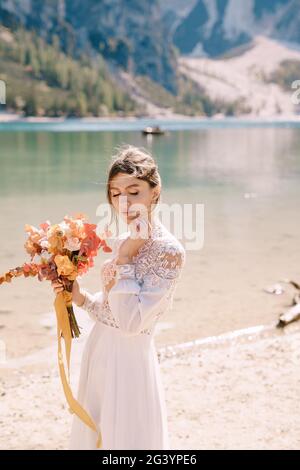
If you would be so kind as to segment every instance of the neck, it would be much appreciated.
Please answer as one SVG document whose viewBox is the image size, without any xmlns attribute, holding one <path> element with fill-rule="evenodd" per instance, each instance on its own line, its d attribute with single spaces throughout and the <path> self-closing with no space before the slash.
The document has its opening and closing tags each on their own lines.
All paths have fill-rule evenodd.
<svg viewBox="0 0 300 470">
<path fill-rule="evenodd" d="M 150 223 L 154 225 L 154 224 L 158 224 L 160 221 L 156 212 L 154 211 L 149 213 L 148 214 L 148 219 Z"/>
</svg>

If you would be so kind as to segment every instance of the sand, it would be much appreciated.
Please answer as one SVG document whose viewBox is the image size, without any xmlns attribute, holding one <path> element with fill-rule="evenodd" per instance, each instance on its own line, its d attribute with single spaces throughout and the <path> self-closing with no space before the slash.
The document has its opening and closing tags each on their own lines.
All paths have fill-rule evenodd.
<svg viewBox="0 0 300 470">
<path fill-rule="evenodd" d="M 205 249 L 188 254 L 186 270 L 174 298 L 174 310 L 165 318 L 156 340 L 158 348 L 254 325 L 274 323 L 290 303 L 294 290 L 285 286 L 287 291 L 279 297 L 264 293 L 263 288 L 286 277 L 298 280 L 299 274 L 299 224 L 296 207 L 298 191 L 292 192 L 287 202 L 285 193 L 280 193 L 280 205 L 277 198 L 268 198 L 256 180 L 250 180 L 247 190 L 257 193 L 257 198 L 246 199 L 243 187 L 231 199 L 224 193 L 211 199 L 201 188 L 202 195 L 209 202 L 206 220 Z M 299 348 L 299 333 L 291 331 L 286 335 L 275 335 L 245 344 L 227 343 L 220 347 L 197 347 L 184 357 L 167 358 L 161 363 L 167 392 L 172 447 L 180 449 L 227 448 L 299 448 L 299 362 L 297 355 Z M 14 284 L 1 286 L 0 338 L 7 346 L 8 363 L 0 365 L 0 415 L 1 425 L 0 448 L 19 449 L 62 449 L 66 447 L 71 422 L 57 373 L 54 313 L 49 311 L 54 299 L 48 283 L 39 283 L 34 279 L 17 279 Z M 22 206 L 16 217 L 16 209 L 20 199 L 12 197 L 5 199 L 2 212 L 4 216 L 2 270 L 18 265 L 23 258 L 23 222 L 43 220 L 31 199 L 22 194 Z M 79 194 L 75 197 L 73 193 L 60 200 L 65 207 L 90 207 L 93 212 L 97 194 Z M 93 292 L 99 289 L 98 278 L 101 257 L 97 257 L 95 268 L 82 281 L 83 286 Z M 42 198 L 41 209 L 52 221 L 57 220 L 57 211 L 51 194 Z M 75 348 L 72 358 L 72 378 L 75 388 L 84 336 Z M 217 144 L 215 136 L 211 134 L 205 141 L 204 151 L 213 156 Z M 277 164 L 272 152 L 267 162 L 276 182 Z M 232 146 L 232 136 L 228 135 L 222 146 L 227 160 Z M 184 187 L 185 199 L 176 193 L 169 195 L 171 201 L 177 199 L 187 201 L 194 196 Z M 264 135 L 264 144 L 276 142 L 277 129 Z M 256 146 L 252 147 L 253 160 L 262 156 L 257 150 L 262 145 L 259 139 Z M 291 131 L 287 130 L 282 151 L 288 146 Z M 234 224 L 235 217 L 239 217 L 239 225 Z M 84 324 L 86 316 L 81 316 L 80 321 Z M 240 201 L 245 201 L 246 211 Z"/>
<path fill-rule="evenodd" d="M 284 330 L 274 330 L 254 335 L 242 335 L 218 343 L 216 337 L 211 343 L 187 348 L 184 353 L 175 348 L 173 357 L 164 356 L 165 349 L 158 348 L 163 381 L 166 392 L 171 449 L 300 449 L 300 404 L 299 400 L 300 382 L 299 372 L 300 354 L 300 331 L 298 323 L 294 323 Z M 0 388 L 1 404 L 1 422 L 0 449 L 66 449 L 72 418 L 65 401 L 56 365 L 55 348 L 51 348 L 19 360 L 9 360 L 6 365 L 2 365 Z M 71 381 L 74 391 L 77 386 L 81 354 L 88 332 L 77 341 L 73 351 Z M 86 325 L 93 326 L 88 319 Z"/>
</svg>

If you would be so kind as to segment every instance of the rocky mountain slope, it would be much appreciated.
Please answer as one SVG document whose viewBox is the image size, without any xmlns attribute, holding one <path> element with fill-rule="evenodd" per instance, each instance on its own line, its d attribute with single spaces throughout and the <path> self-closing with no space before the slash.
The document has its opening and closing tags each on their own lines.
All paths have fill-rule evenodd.
<svg viewBox="0 0 300 470">
<path fill-rule="evenodd" d="M 258 35 L 262 35 L 284 41 L 289 41 L 300 44 L 300 0 L 187 0 L 184 4 L 184 8 L 180 9 L 180 2 L 176 0 L 160 0 L 163 17 L 163 21 L 171 32 L 173 42 L 182 54 L 187 55 L 216 57 L 238 46 L 245 45 Z"/>
<path fill-rule="evenodd" d="M 129 0 L 125 2 L 120 0 L 0 0 L 0 23 L 10 28 L 20 24 L 27 29 L 37 31 L 45 40 L 50 40 L 54 34 L 58 36 L 63 51 L 74 55 L 84 53 L 100 52 L 105 59 L 114 63 L 134 74 L 147 75 L 153 80 L 158 82 L 171 92 L 176 92 L 176 66 L 175 55 L 168 31 L 162 21 L 158 0 Z"/>
<path fill-rule="evenodd" d="M 82 57 L 103 58 L 113 79 L 122 92 L 128 93 L 138 105 L 145 108 L 145 114 L 186 114 L 212 115 L 216 113 L 266 115 L 299 113 L 299 109 L 291 101 L 291 81 L 300 77 L 300 0 L 187 0 L 183 2 L 179 0 L 94 0 L 0 0 L 0 24 L 12 32 L 20 27 L 33 32 L 51 45 L 55 37 L 58 41 L 58 46 L 65 55 L 73 60 L 82 61 Z"/>
<path fill-rule="evenodd" d="M 291 87 L 286 89 L 280 86 L 272 78 L 279 67 L 282 61 L 291 61 L 299 64 L 299 79 L 300 77 L 300 51 L 292 50 L 275 40 L 258 35 L 253 42 L 253 46 L 243 53 L 235 56 L 217 60 L 209 58 L 186 57 L 182 56 L 179 60 L 180 71 L 201 86 L 211 98 L 231 102 L 237 100 L 241 102 L 251 115 L 263 117 L 281 114 L 288 115 L 298 112 L 299 108 L 291 100 L 294 91 Z"/>
</svg>

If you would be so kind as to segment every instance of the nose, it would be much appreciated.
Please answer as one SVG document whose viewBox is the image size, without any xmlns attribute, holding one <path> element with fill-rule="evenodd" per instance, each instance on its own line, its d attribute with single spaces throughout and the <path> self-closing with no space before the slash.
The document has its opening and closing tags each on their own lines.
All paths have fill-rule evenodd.
<svg viewBox="0 0 300 470">
<path fill-rule="evenodd" d="M 129 207 L 130 207 L 130 203 L 126 195 L 124 196 L 120 196 L 119 201 L 119 211 L 123 213 L 128 211 Z"/>
<path fill-rule="evenodd" d="M 123 210 L 127 209 L 128 203 L 128 199 L 126 195 L 122 195 L 121 197 L 120 195 L 119 202 L 119 206 L 121 210 Z"/>
</svg>

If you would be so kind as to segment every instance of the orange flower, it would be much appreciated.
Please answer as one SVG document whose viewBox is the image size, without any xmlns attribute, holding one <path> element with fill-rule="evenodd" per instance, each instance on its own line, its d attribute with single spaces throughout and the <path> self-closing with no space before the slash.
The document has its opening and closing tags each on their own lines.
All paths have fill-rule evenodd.
<svg viewBox="0 0 300 470">
<path fill-rule="evenodd" d="M 59 224 L 55 224 L 49 228 L 47 232 L 47 236 L 49 244 L 48 251 L 51 253 L 61 252 L 63 249 L 64 245 L 64 241 L 63 232 L 60 227 Z"/>
<path fill-rule="evenodd" d="M 27 252 L 28 253 L 33 257 L 36 253 L 40 253 L 41 252 L 41 248 L 39 244 L 41 239 L 43 235 L 42 234 L 38 229 L 31 225 L 27 224 L 25 224 L 25 230 L 28 234 L 28 238 L 25 243 L 24 246 Z"/>
<path fill-rule="evenodd" d="M 69 227 L 66 234 L 68 237 L 72 237 L 81 239 L 85 237 L 85 229 L 83 221 L 84 220 L 83 218 L 79 218 L 75 220 L 68 216 L 64 216 L 64 220 L 61 225 Z"/>
<path fill-rule="evenodd" d="M 5 282 L 11 282 L 11 280 L 13 276 L 10 272 L 9 272 L 5 273 L 6 274 L 0 276 L 0 285 Z"/>
<path fill-rule="evenodd" d="M 75 280 L 76 277 L 78 273 L 77 270 L 76 266 L 72 263 L 68 256 L 58 255 L 54 256 L 54 261 L 57 267 L 57 271 L 59 275 L 61 275 L 65 276 L 70 280 Z"/>
</svg>

